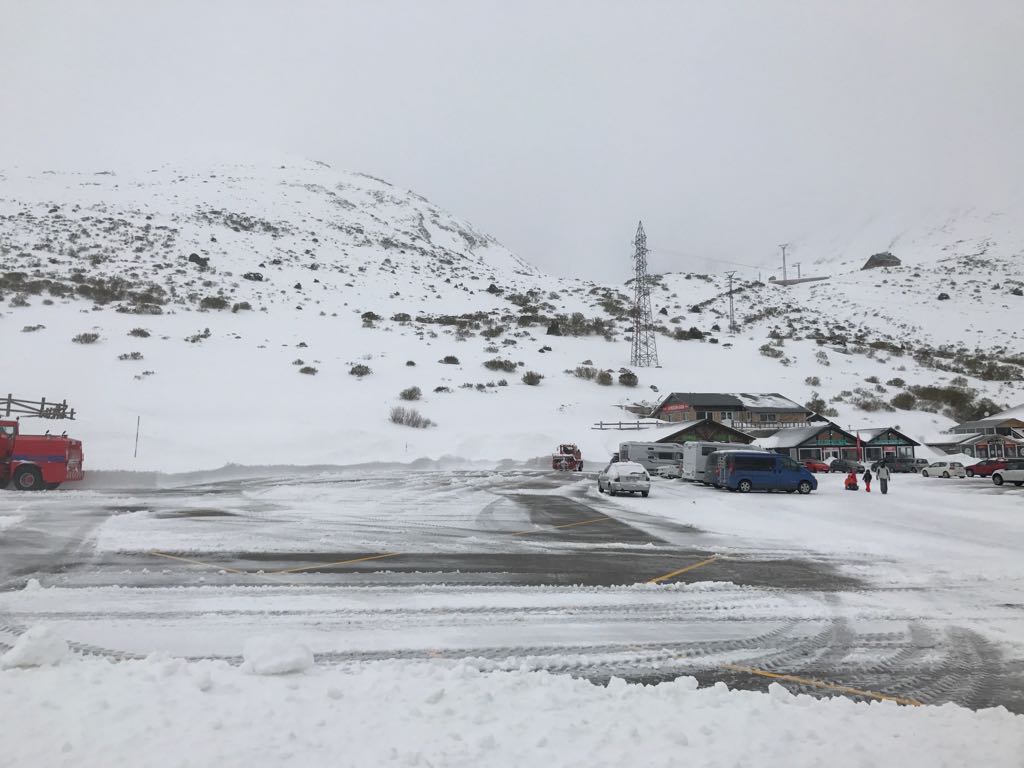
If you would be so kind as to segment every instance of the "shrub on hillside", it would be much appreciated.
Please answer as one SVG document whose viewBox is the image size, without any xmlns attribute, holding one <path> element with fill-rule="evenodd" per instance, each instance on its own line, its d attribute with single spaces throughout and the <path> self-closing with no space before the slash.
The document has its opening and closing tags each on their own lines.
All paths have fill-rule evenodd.
<svg viewBox="0 0 1024 768">
<path fill-rule="evenodd" d="M 127 335 L 134 337 L 141 338 L 147 338 L 151 335 L 149 331 L 143 328 L 138 328 L 138 327 L 130 330 Z"/>
<path fill-rule="evenodd" d="M 299 374 L 314 375 L 318 374 L 318 368 L 311 366 L 304 366 L 299 369 Z"/>
<path fill-rule="evenodd" d="M 205 309 L 222 310 L 229 308 L 229 303 L 225 298 L 218 296 L 207 296 L 200 300 L 200 308 Z"/>
<path fill-rule="evenodd" d="M 596 377 L 598 373 L 597 369 L 592 366 L 584 365 L 576 367 L 572 373 L 576 377 L 587 380 L 592 380 Z"/>
<path fill-rule="evenodd" d="M 126 361 L 137 361 L 143 359 L 143 354 L 134 350 L 133 352 L 120 354 L 118 357 L 119 360 Z"/>
<path fill-rule="evenodd" d="M 903 392 L 893 397 L 890 401 L 890 404 L 895 408 L 901 410 L 913 410 L 917 402 L 917 398 L 910 392 Z"/>
<path fill-rule="evenodd" d="M 805 379 L 805 385 L 812 386 L 816 387 L 821 385 L 820 377 L 815 376 L 811 376 L 806 378 Z"/>
<path fill-rule="evenodd" d="M 436 393 L 451 393 L 452 390 L 446 386 L 436 386 L 433 391 Z"/>
<path fill-rule="evenodd" d="M 483 363 L 484 366 L 490 370 L 496 371 L 513 372 L 516 370 L 517 366 L 515 362 L 498 358 L 494 358 Z"/>
<path fill-rule="evenodd" d="M 782 358 L 785 352 L 769 344 L 765 344 L 758 348 L 761 355 L 775 359 Z"/>
<path fill-rule="evenodd" d="M 602 371 L 597 374 L 596 380 L 599 385 L 605 386 L 609 386 L 613 384 L 613 379 L 612 374 L 608 371 Z"/>
<path fill-rule="evenodd" d="M 232 312 L 236 313 L 240 311 L 252 311 L 252 305 L 247 301 L 244 301 L 236 303 L 232 306 Z"/>
<path fill-rule="evenodd" d="M 100 336 L 98 333 L 90 332 L 85 332 L 77 335 L 72 338 L 72 342 L 80 344 L 92 344 L 99 340 Z"/>
<path fill-rule="evenodd" d="M 22 328 L 23 333 L 35 332 L 45 328 L 45 326 L 41 324 L 36 324 L 32 325 L 27 325 Z"/>
<path fill-rule="evenodd" d="M 539 384 L 544 377 L 544 376 L 534 371 L 527 371 L 522 377 L 523 383 L 530 386 L 535 386 Z"/>
<path fill-rule="evenodd" d="M 638 376 L 630 370 L 623 370 L 620 374 L 618 378 L 619 383 L 624 386 L 631 387 L 637 386 L 639 382 Z"/>
<path fill-rule="evenodd" d="M 885 383 L 889 386 L 898 387 L 903 387 L 907 384 L 903 379 L 898 377 L 891 378 Z"/>
<path fill-rule="evenodd" d="M 389 420 L 393 423 L 414 428 L 428 428 L 435 425 L 432 421 L 426 418 L 415 409 L 396 406 L 391 409 Z"/>
<path fill-rule="evenodd" d="M 452 355 L 448 355 L 444 357 L 439 361 L 441 364 L 455 365 L 461 364 L 459 360 L 456 356 Z"/>
<path fill-rule="evenodd" d="M 367 366 L 363 364 L 355 364 L 350 369 L 349 374 L 361 378 L 371 374 L 372 370 Z"/>
<path fill-rule="evenodd" d="M 422 395 L 421 389 L 417 386 L 412 386 L 401 391 L 399 394 L 400 399 L 407 401 L 415 401 L 420 399 Z"/>
</svg>

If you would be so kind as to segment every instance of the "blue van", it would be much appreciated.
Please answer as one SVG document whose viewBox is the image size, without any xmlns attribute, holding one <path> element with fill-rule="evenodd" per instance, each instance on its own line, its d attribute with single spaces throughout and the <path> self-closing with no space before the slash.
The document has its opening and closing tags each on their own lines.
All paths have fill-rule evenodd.
<svg viewBox="0 0 1024 768">
<path fill-rule="evenodd" d="M 817 488 L 817 480 L 813 474 L 788 456 L 770 453 L 749 451 L 732 451 L 723 454 L 720 464 L 719 475 L 717 484 L 730 490 L 745 493 L 755 490 L 783 490 L 789 493 L 796 491 L 806 495 Z"/>
</svg>

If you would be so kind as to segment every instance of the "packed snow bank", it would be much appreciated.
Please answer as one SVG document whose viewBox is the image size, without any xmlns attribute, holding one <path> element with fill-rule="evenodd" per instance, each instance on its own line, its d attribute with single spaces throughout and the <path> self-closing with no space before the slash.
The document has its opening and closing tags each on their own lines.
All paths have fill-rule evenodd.
<svg viewBox="0 0 1024 768">
<path fill-rule="evenodd" d="M 314 663 L 313 653 L 306 645 L 290 637 L 277 635 L 253 637 L 246 641 L 243 648 L 244 670 L 257 675 L 271 675 L 301 672 L 311 668 Z"/>
<path fill-rule="evenodd" d="M 57 664 L 68 655 L 69 649 L 66 641 L 52 627 L 45 625 L 38 625 L 29 629 L 20 636 L 13 647 L 0 657 L 0 668 L 31 667 Z"/>
<path fill-rule="evenodd" d="M 463 664 L 389 662 L 352 668 L 318 668 L 300 677 L 254 677 L 223 662 L 195 662 L 155 657 L 139 662 L 77 661 L 60 667 L 0 672 L 0 717 L 11 737 L 4 740 L 4 753 L 11 765 L 158 766 L 166 765 L 273 766 L 281 764 L 487 766 L 555 765 L 624 766 L 642 759 L 651 765 L 726 766 L 827 766 L 899 765 L 903 768 L 968 765 L 1019 766 L 1024 749 L 1024 718 L 1000 709 L 973 712 L 953 705 L 914 708 L 792 695 L 776 684 L 769 694 L 728 690 L 724 685 L 699 690 L 693 677 L 649 688 L 614 680 L 607 687 L 540 672 L 483 672 Z"/>
<path fill-rule="evenodd" d="M 20 515 L 0 515 L 0 531 L 18 524 L 24 520 L 24 517 Z"/>
</svg>

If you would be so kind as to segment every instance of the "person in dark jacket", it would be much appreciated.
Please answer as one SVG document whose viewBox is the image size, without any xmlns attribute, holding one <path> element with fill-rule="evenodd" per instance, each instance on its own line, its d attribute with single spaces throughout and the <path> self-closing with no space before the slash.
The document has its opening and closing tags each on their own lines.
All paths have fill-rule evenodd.
<svg viewBox="0 0 1024 768">
<path fill-rule="evenodd" d="M 870 469 L 866 469 L 863 478 L 865 484 L 865 488 L 866 492 L 870 492 L 871 488 L 872 475 Z"/>
</svg>

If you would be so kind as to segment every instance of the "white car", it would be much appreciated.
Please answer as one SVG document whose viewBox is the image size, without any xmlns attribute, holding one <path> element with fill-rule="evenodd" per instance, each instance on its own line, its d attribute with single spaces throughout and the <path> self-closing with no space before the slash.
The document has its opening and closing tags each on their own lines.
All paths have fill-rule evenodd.
<svg viewBox="0 0 1024 768">
<path fill-rule="evenodd" d="M 658 468 L 657 475 L 662 478 L 681 478 L 681 465 L 678 463 L 674 465 L 663 465 Z"/>
<path fill-rule="evenodd" d="M 1024 459 L 1012 459 L 1007 461 L 1007 466 L 1003 469 L 995 470 L 992 474 L 992 480 L 995 485 L 1000 486 L 1005 482 L 1010 482 L 1019 487 L 1024 485 Z"/>
<path fill-rule="evenodd" d="M 639 493 L 644 497 L 648 497 L 650 489 L 650 477 L 647 471 L 641 464 L 634 462 L 615 462 L 608 465 L 598 476 L 598 489 L 600 493 L 608 492 L 612 496 L 622 493 Z"/>
<path fill-rule="evenodd" d="M 948 478 L 953 477 L 966 478 L 966 470 L 963 464 L 959 462 L 945 461 L 936 461 L 923 468 L 920 473 L 924 477 L 935 477 Z"/>
</svg>

